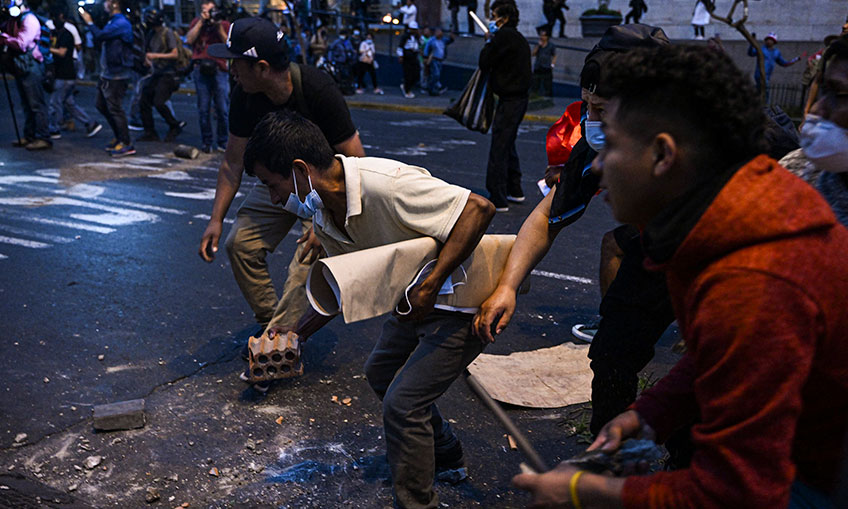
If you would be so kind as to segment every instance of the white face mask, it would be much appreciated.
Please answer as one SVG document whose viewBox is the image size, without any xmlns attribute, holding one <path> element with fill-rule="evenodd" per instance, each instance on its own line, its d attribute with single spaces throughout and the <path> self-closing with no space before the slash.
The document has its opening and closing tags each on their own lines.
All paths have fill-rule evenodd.
<svg viewBox="0 0 848 509">
<path fill-rule="evenodd" d="M 300 201 L 298 194 L 296 179 L 293 171 L 292 175 L 294 186 L 294 193 L 291 193 L 287 201 L 283 207 L 286 211 L 296 215 L 302 219 L 311 219 L 318 209 L 323 209 L 323 203 L 317 192 L 312 186 L 311 181 L 311 177 L 307 176 L 310 188 L 310 193 L 305 197 L 304 201 Z"/>
<path fill-rule="evenodd" d="M 605 136 L 601 128 L 602 122 L 600 121 L 585 120 L 585 131 L 584 136 L 587 142 L 594 151 L 599 152 L 604 148 L 605 142 Z"/>
<path fill-rule="evenodd" d="M 836 173 L 848 172 L 848 130 L 830 121 L 815 115 L 807 115 L 800 136 L 800 143 L 806 157 L 818 168 L 824 171 Z"/>
</svg>

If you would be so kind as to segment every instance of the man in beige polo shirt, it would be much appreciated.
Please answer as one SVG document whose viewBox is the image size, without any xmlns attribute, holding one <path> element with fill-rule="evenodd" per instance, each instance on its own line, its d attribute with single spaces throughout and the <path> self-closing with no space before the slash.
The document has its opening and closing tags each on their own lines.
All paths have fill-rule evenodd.
<svg viewBox="0 0 848 509">
<path fill-rule="evenodd" d="M 434 238 L 442 245 L 436 263 L 428 276 L 409 292 L 410 314 L 390 317 L 384 324 L 383 331 L 364 368 L 370 385 L 382 401 L 388 460 L 391 469 L 396 505 L 405 508 L 435 508 L 439 502 L 432 485 L 438 470 L 465 471 L 462 449 L 447 420 L 443 419 L 434 403 L 482 350 L 482 344 L 471 332 L 472 314 L 433 309 L 437 295 L 451 273 L 473 252 L 496 211 L 487 199 L 431 176 L 425 169 L 386 159 L 336 156 L 316 125 L 294 113 L 276 111 L 265 116 L 255 129 L 245 151 L 244 169 L 258 177 L 271 191 L 271 200 L 304 219 L 313 218 L 315 233 L 330 256 L 427 236 Z M 298 324 L 296 332 L 303 341 L 331 319 L 310 309 Z M 371 287 L 362 291 L 380 291 Z"/>
</svg>

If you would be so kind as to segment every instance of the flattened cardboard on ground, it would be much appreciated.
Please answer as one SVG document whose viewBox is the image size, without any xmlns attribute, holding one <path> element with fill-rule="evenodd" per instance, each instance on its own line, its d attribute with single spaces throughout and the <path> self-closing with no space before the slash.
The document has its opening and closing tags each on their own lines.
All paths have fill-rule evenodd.
<svg viewBox="0 0 848 509">
<path fill-rule="evenodd" d="M 468 370 L 495 400 L 514 405 L 535 408 L 557 408 L 590 401 L 592 373 L 589 367 L 588 345 L 576 345 L 572 343 L 564 343 L 554 347 L 502 355 L 481 354 L 469 365 Z"/>
<path fill-rule="evenodd" d="M 392 312 L 412 280 L 425 264 L 438 256 L 438 244 L 434 238 L 424 237 L 322 259 L 317 261 L 310 270 L 306 284 L 307 297 L 315 310 L 326 316 L 342 313 L 346 324 L 371 318 Z M 451 294 L 441 295 L 437 298 L 437 306 L 445 306 L 455 309 L 472 309 L 478 307 L 495 289 L 515 239 L 515 235 L 484 235 L 474 252 L 451 276 L 455 285 Z"/>
<path fill-rule="evenodd" d="M 93 410 L 94 424 L 94 429 L 102 431 L 125 430 L 144 427 L 146 423 L 145 410 L 145 399 L 135 399 L 131 400 L 95 406 Z"/>
</svg>

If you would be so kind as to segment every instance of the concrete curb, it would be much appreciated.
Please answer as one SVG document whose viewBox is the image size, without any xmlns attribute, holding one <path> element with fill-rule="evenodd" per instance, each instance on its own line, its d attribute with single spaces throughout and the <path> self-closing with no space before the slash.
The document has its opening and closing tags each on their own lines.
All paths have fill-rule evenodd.
<svg viewBox="0 0 848 509">
<path fill-rule="evenodd" d="M 424 114 L 431 114 L 440 115 L 444 112 L 444 108 L 436 106 L 372 102 L 357 100 L 346 100 L 349 108 L 372 110 L 402 112 Z M 559 120 L 560 116 L 537 114 L 525 114 L 524 121 L 551 124 Z M 85 80 L 77 81 L 77 85 L 95 87 L 97 82 Z M 173 93 L 189 95 L 193 95 L 194 91 L 187 89 L 181 88 Z"/>
</svg>

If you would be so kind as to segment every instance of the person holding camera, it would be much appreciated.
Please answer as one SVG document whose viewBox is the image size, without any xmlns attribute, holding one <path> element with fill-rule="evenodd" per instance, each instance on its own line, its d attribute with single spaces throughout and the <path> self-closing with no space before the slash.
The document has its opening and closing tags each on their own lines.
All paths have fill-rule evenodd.
<svg viewBox="0 0 848 509">
<path fill-rule="evenodd" d="M 3 64 L 3 73 L 8 72 L 14 76 L 25 114 L 24 137 L 14 142 L 13 145 L 24 147 L 28 150 L 41 150 L 53 148 L 49 138 L 47 102 L 43 85 L 45 74 L 44 56 L 38 46 L 38 41 L 41 35 L 41 25 L 39 19 L 27 7 L 22 0 L 13 0 L 7 11 L 8 18 L 0 29 L 0 47 L 2 47 Z"/>
<path fill-rule="evenodd" d="M 224 17 L 223 11 L 219 10 L 214 0 L 203 0 L 199 16 L 192 20 L 189 30 L 186 35 L 186 42 L 191 45 L 194 68 L 191 75 L 195 84 L 202 141 L 202 150 L 209 154 L 213 149 L 213 133 L 210 118 L 210 108 L 213 100 L 217 119 L 217 149 L 223 152 L 226 148 L 228 136 L 228 117 L 230 88 L 226 63 L 224 59 L 211 57 L 206 51 L 210 44 L 226 42 L 230 24 Z"/>
</svg>

